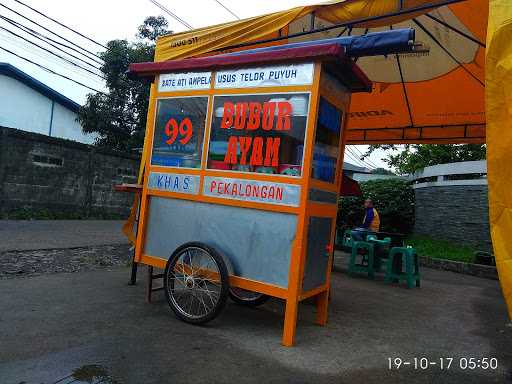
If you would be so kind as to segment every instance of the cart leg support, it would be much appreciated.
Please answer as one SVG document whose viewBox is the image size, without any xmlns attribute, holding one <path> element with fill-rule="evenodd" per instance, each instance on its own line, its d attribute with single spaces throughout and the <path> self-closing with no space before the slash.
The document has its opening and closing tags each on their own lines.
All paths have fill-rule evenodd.
<svg viewBox="0 0 512 384">
<path fill-rule="evenodd" d="M 154 274 L 154 269 L 152 266 L 148 266 L 147 269 L 146 288 L 145 295 L 145 299 L 146 303 L 151 303 L 152 299 L 152 293 L 157 291 L 164 290 L 163 283 L 162 281 L 162 285 L 156 288 L 153 288 L 153 280 L 161 279 L 165 276 L 161 273 Z"/>
<path fill-rule="evenodd" d="M 137 277 L 138 263 L 133 260 L 132 261 L 131 276 L 128 285 L 136 285 Z"/>
<path fill-rule="evenodd" d="M 284 323 L 284 328 L 282 344 L 285 346 L 293 346 L 295 337 L 296 327 L 298 308 L 298 301 L 295 299 L 287 299 L 286 302 L 285 314 Z"/>
<path fill-rule="evenodd" d="M 328 307 L 329 289 L 326 290 L 317 295 L 316 300 L 316 307 L 317 311 L 316 318 L 316 324 L 324 326 L 327 322 L 328 312 Z"/>
<path fill-rule="evenodd" d="M 148 265 L 147 270 L 146 286 L 145 297 L 145 302 L 147 303 L 151 303 L 152 295 L 153 275 L 153 267 Z"/>
</svg>

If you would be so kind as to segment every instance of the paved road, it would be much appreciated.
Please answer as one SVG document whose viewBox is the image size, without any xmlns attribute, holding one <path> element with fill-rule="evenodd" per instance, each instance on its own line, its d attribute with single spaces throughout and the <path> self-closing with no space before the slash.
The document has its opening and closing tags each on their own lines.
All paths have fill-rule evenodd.
<svg viewBox="0 0 512 384">
<path fill-rule="evenodd" d="M 124 221 L 96 220 L 45 220 L 23 221 L 0 220 L 0 251 L 49 249 L 118 244 L 128 243 L 126 237 L 122 234 L 121 229 Z"/>
<path fill-rule="evenodd" d="M 219 318 L 200 328 L 176 320 L 159 292 L 151 305 L 143 302 L 143 282 L 134 287 L 126 286 L 128 268 L 116 267 L 109 271 L 95 271 L 70 274 L 64 273 L 0 281 L 0 383 L 50 384 L 70 375 L 78 368 L 94 364 L 102 365 L 115 379 L 124 384 L 201 383 L 423 383 L 503 383 L 512 361 L 512 328 L 508 326 L 504 302 L 497 281 L 439 271 L 424 269 L 422 288 L 411 290 L 361 278 L 350 278 L 338 271 L 333 274 L 333 297 L 330 304 L 330 320 L 326 328 L 313 325 L 314 307 L 302 303 L 296 348 L 284 348 L 280 344 L 283 305 L 278 300 L 272 300 L 258 309 L 242 308 L 230 303 Z M 388 357 L 400 357 L 404 359 L 451 357 L 467 357 L 497 357 L 499 364 L 497 372 L 460 370 L 454 366 L 448 371 L 433 367 L 423 371 L 405 367 L 397 371 L 388 371 Z M 70 376 L 59 384 L 72 382 Z"/>
</svg>

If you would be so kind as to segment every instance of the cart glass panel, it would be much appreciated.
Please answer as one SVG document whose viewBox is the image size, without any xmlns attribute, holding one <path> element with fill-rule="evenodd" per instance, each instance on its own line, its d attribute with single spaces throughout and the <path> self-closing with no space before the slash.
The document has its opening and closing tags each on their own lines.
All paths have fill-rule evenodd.
<svg viewBox="0 0 512 384">
<path fill-rule="evenodd" d="M 342 112 L 336 108 L 333 104 L 327 102 L 324 98 L 320 98 L 320 103 L 316 130 L 313 159 L 312 172 L 312 177 L 319 180 L 331 183 L 335 181 L 337 159 L 339 155 L 339 147 L 342 122 Z"/>
<path fill-rule="evenodd" d="M 208 97 L 182 97 L 180 98 L 174 98 L 158 99 L 151 160 L 152 165 L 175 167 L 196 168 L 200 168 L 204 133 L 208 102 Z"/>
<path fill-rule="evenodd" d="M 299 177 L 302 173 L 302 161 L 309 106 L 309 93 L 280 93 L 278 94 L 264 94 L 216 96 L 214 100 L 208 159 L 208 168 L 237 171 L 276 174 Z"/>
</svg>

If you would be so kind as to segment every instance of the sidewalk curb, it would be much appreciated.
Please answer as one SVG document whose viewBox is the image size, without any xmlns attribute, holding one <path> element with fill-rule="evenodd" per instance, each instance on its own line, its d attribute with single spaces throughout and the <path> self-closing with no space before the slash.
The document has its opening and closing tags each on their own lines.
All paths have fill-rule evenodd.
<svg viewBox="0 0 512 384">
<path fill-rule="evenodd" d="M 489 279 L 498 280 L 498 275 L 496 267 L 492 266 L 462 262 L 435 258 L 428 256 L 420 256 L 420 262 L 422 266 L 434 269 L 450 271 Z"/>
<path fill-rule="evenodd" d="M 43 251 L 66 250 L 71 250 L 91 248 L 100 247 L 112 246 L 116 246 L 129 245 L 129 242 L 121 242 L 117 243 L 100 244 L 92 245 L 83 245 L 67 247 L 43 247 L 24 249 L 6 249 L 0 250 L 0 256 L 4 253 L 21 253 L 26 252 Z"/>
<path fill-rule="evenodd" d="M 498 275 L 496 267 L 492 266 L 455 261 L 444 259 L 435 258 L 428 256 L 420 256 L 420 266 L 428 268 L 453 272 L 483 278 L 494 280 L 498 280 Z M 340 272 L 344 272 L 348 270 L 345 264 L 349 262 L 343 258 L 338 256 L 333 268 L 334 271 Z"/>
</svg>

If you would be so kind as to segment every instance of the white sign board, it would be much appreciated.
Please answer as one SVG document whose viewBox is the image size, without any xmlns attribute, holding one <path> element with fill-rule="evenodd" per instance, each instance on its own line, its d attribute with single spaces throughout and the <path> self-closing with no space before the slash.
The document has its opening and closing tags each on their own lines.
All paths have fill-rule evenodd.
<svg viewBox="0 0 512 384">
<path fill-rule="evenodd" d="M 204 179 L 203 194 L 207 196 L 229 199 L 284 205 L 298 207 L 300 202 L 300 186 L 291 184 L 279 183 L 267 181 L 260 181 L 241 179 L 214 177 L 206 176 Z"/>
<path fill-rule="evenodd" d="M 172 192 L 192 194 L 198 194 L 199 188 L 199 176 L 195 175 L 164 173 L 150 172 L 147 188 Z"/>
<path fill-rule="evenodd" d="M 186 73 L 178 73 L 162 74 L 159 76 L 158 91 L 161 92 L 166 92 L 190 90 L 210 89 L 211 81 L 211 72 L 188 72 Z"/>
<path fill-rule="evenodd" d="M 295 85 L 307 85 L 312 84 L 314 67 L 313 63 L 306 63 L 304 64 L 292 64 L 276 66 L 251 68 L 220 71 L 216 74 L 215 88 L 239 88 L 262 87 L 288 86 Z"/>
</svg>

